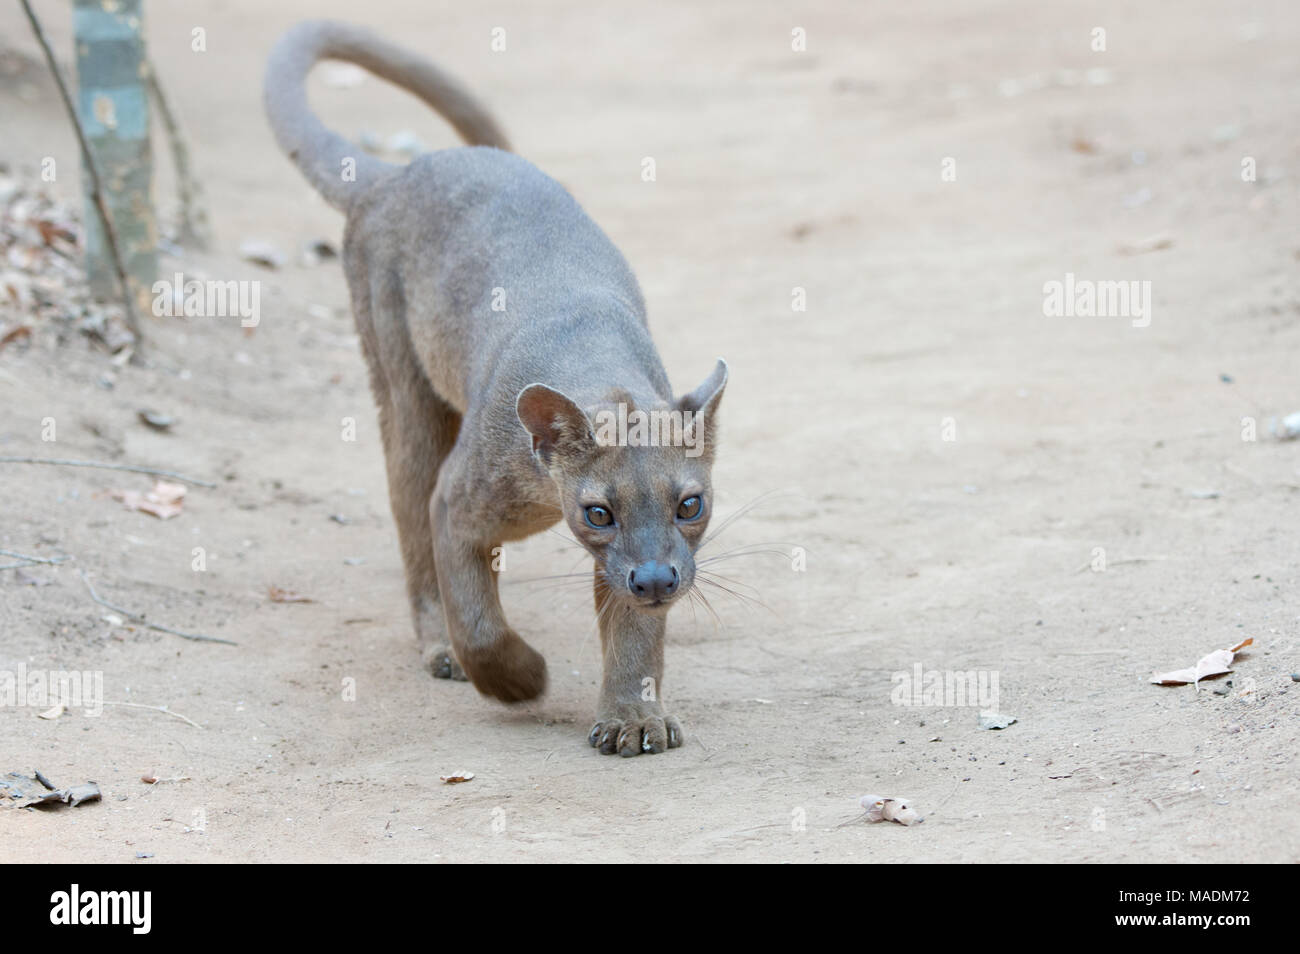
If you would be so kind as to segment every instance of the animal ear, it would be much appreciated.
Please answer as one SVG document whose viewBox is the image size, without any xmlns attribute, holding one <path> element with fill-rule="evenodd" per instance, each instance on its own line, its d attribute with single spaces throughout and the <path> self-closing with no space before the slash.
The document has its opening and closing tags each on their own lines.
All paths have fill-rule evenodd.
<svg viewBox="0 0 1300 954">
<path fill-rule="evenodd" d="M 729 371 L 727 363 L 720 357 L 713 371 L 705 381 L 692 391 L 680 397 L 677 402 L 677 409 L 690 416 L 687 430 L 688 446 L 698 446 L 701 440 L 707 449 L 711 447 L 714 424 L 719 404 L 728 379 Z"/>
<path fill-rule="evenodd" d="M 516 405 L 517 416 L 531 436 L 532 453 L 549 466 L 556 453 L 584 448 L 595 442 L 590 422 L 585 413 L 574 401 L 561 392 L 543 384 L 535 383 L 527 386 L 518 395 Z"/>
<path fill-rule="evenodd" d="M 705 381 L 692 391 L 680 397 L 677 402 L 678 409 L 684 412 L 689 411 L 695 414 L 707 414 L 716 409 L 728 379 L 728 366 L 724 359 L 719 358 L 713 371 Z"/>
</svg>

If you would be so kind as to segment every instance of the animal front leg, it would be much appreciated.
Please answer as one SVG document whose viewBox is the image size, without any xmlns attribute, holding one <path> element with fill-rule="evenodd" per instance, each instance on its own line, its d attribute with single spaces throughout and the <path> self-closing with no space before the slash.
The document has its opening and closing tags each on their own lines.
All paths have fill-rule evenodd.
<svg viewBox="0 0 1300 954">
<path fill-rule="evenodd" d="M 454 653 L 470 680 L 480 692 L 506 702 L 519 702 L 537 697 L 546 690 L 547 672 L 544 658 L 508 626 L 499 602 L 496 574 L 492 567 L 491 546 L 476 542 L 466 529 L 456 525 L 440 485 L 431 507 L 437 575 L 448 633 Z"/>
<path fill-rule="evenodd" d="M 666 620 L 663 615 L 642 612 L 612 600 L 597 570 L 595 593 L 603 653 L 603 682 L 597 710 L 597 720 L 587 740 L 604 754 L 618 754 L 629 757 L 644 753 L 655 754 L 682 745 L 683 735 L 679 722 L 664 710 L 660 696 L 663 672 L 663 655 Z"/>
</svg>

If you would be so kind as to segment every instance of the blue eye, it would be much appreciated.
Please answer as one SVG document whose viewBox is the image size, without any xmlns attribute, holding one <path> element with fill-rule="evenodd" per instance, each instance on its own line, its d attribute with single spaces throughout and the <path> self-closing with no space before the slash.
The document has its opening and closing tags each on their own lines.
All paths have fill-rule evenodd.
<svg viewBox="0 0 1300 954">
<path fill-rule="evenodd" d="M 613 515 L 607 508 L 600 506 L 589 506 L 585 508 L 585 518 L 587 523 L 594 528 L 603 529 L 613 526 L 614 522 Z"/>
<path fill-rule="evenodd" d="M 677 512 L 677 517 L 682 520 L 687 521 L 692 521 L 698 518 L 702 512 L 702 498 L 698 495 L 687 498 L 680 503 Z"/>
</svg>

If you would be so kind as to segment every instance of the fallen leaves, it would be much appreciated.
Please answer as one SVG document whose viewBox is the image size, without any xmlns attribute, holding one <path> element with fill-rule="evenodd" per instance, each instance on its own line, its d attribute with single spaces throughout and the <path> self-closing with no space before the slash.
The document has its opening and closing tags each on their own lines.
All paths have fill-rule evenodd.
<svg viewBox="0 0 1300 954">
<path fill-rule="evenodd" d="M 81 241 L 80 200 L 64 202 L 46 190 L 43 183 L 22 181 L 0 171 L 0 349 L 19 341 L 31 342 L 39 329 L 56 321 L 102 341 L 113 354 L 128 352 L 135 341 L 120 306 L 100 303 L 89 292 L 83 265 L 84 251 Z"/>
<path fill-rule="evenodd" d="M 182 513 L 182 502 L 187 490 L 185 485 L 158 480 L 150 491 L 143 493 L 131 490 L 114 490 L 110 492 L 113 498 L 122 502 L 127 509 L 147 513 L 166 520 Z"/>
<path fill-rule="evenodd" d="M 907 800 L 867 794 L 861 797 L 860 804 L 867 812 L 866 821 L 874 823 L 885 821 L 892 821 L 905 826 L 913 826 L 925 820 L 908 804 Z"/>
<path fill-rule="evenodd" d="M 97 783 L 90 781 L 60 789 L 56 788 L 39 770 L 32 776 L 13 771 L 0 779 L 0 804 L 22 808 L 65 804 L 75 807 L 84 802 L 101 800 L 101 793 Z"/>
<path fill-rule="evenodd" d="M 978 719 L 979 728 L 989 730 L 1000 730 L 1005 729 L 1018 721 L 1016 717 L 998 713 L 980 713 Z"/>
<path fill-rule="evenodd" d="M 470 781 L 475 777 L 474 772 L 460 771 L 451 774 L 441 776 L 441 780 L 445 783 L 450 784 L 456 784 Z"/>
<path fill-rule="evenodd" d="M 1214 651 L 1202 657 L 1193 667 L 1162 673 L 1154 673 L 1149 681 L 1154 684 L 1167 685 L 1197 684 L 1200 680 L 1230 672 L 1236 654 L 1244 648 L 1253 644 L 1253 638 L 1247 638 L 1233 647 Z"/>
<path fill-rule="evenodd" d="M 93 782 L 86 783 L 52 791 L 44 795 L 26 802 L 19 807 L 28 807 L 64 803 L 75 807 L 84 802 L 101 800 L 101 793 L 97 784 Z"/>
<path fill-rule="evenodd" d="M 313 603 L 313 599 L 290 590 L 284 589 L 274 585 L 268 586 L 268 595 L 271 601 L 278 603 Z"/>
<path fill-rule="evenodd" d="M 19 338 L 31 338 L 31 327 L 26 325 L 18 325 L 0 335 L 0 351 L 6 346 Z"/>
</svg>

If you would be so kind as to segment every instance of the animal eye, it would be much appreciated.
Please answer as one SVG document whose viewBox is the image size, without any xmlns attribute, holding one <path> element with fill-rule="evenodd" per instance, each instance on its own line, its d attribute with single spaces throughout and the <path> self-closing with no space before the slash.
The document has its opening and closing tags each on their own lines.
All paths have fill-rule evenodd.
<svg viewBox="0 0 1300 954">
<path fill-rule="evenodd" d="M 702 511 L 702 500 L 700 496 L 696 495 L 685 499 L 679 505 L 676 516 L 680 519 L 689 521 L 698 518 Z"/>
<path fill-rule="evenodd" d="M 585 517 L 588 524 L 596 528 L 606 528 L 612 526 L 614 522 L 612 513 L 607 508 L 600 506 L 589 506 L 585 508 Z"/>
</svg>

